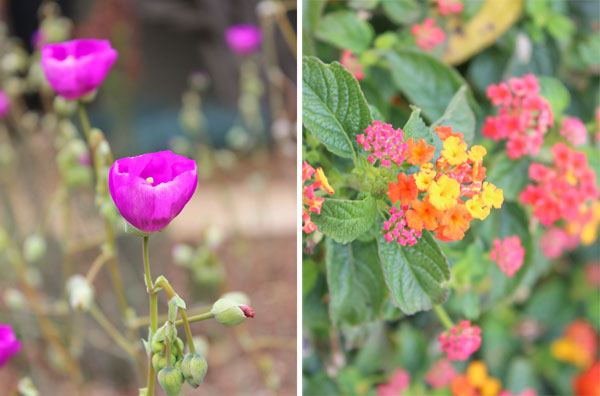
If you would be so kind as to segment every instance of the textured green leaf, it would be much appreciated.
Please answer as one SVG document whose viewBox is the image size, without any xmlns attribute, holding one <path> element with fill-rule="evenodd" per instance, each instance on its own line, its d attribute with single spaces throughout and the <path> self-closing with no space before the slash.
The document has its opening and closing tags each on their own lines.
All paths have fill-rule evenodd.
<svg viewBox="0 0 600 396">
<path fill-rule="evenodd" d="M 434 127 L 437 126 L 452 126 L 455 132 L 462 132 L 465 138 L 464 140 L 469 143 L 472 143 L 474 137 L 476 121 L 475 116 L 468 102 L 466 94 L 467 92 L 467 86 L 463 85 L 452 98 L 441 118 L 438 119 L 431 127 L 431 131 L 435 136 Z"/>
<path fill-rule="evenodd" d="M 375 242 L 365 243 L 357 241 L 351 244 L 345 245 L 339 244 L 328 238 L 326 242 L 326 256 L 327 276 L 330 294 L 330 314 L 334 321 L 355 324 L 372 321 L 378 319 L 388 294 L 377 253 L 377 246 Z"/>
<path fill-rule="evenodd" d="M 431 309 L 434 304 L 441 304 L 447 299 L 448 290 L 442 283 L 450 279 L 450 271 L 447 259 L 429 232 L 424 231 L 418 243 L 412 246 L 401 246 L 396 243 L 388 243 L 381 234 L 378 239 L 379 253 L 385 278 L 391 293 L 393 304 L 409 315 L 417 312 Z"/>
<path fill-rule="evenodd" d="M 411 105 L 412 112 L 406 124 L 402 129 L 404 133 L 405 140 L 413 137 L 415 140 L 424 139 L 428 145 L 436 146 L 436 152 L 433 158 L 437 158 L 441 149 L 443 148 L 443 144 L 440 138 L 438 137 L 433 128 L 427 127 L 420 114 L 421 113 L 421 109 Z"/>
<path fill-rule="evenodd" d="M 390 20 L 400 25 L 410 25 L 415 22 L 416 22 L 420 15 L 421 10 L 419 4 L 414 0 L 398 0 L 390 1 L 383 1 L 383 10 Z"/>
<path fill-rule="evenodd" d="M 466 83 L 458 73 L 435 58 L 424 53 L 410 50 L 402 50 L 396 52 L 386 51 L 381 54 L 388 60 L 394 84 L 406 95 L 411 102 L 421 108 L 425 117 L 431 121 L 439 119 L 444 113 L 458 89 Z"/>
<path fill-rule="evenodd" d="M 377 211 L 376 200 L 371 196 L 361 200 L 351 200 L 325 199 L 322 206 L 320 214 L 315 214 L 311 216 L 313 221 L 322 233 L 340 243 L 347 243 L 352 241 L 365 232 L 368 231 L 376 219 Z"/>
<path fill-rule="evenodd" d="M 318 24 L 325 4 L 325 0 L 302 1 L 303 15 L 302 33 L 303 37 L 303 54 L 314 54 L 315 52 L 313 38 L 314 32 Z"/>
<path fill-rule="evenodd" d="M 559 116 L 569 106 L 570 100 L 570 94 L 566 87 L 558 79 L 550 77 L 539 77 L 540 93 L 550 104 L 555 117 Z"/>
<path fill-rule="evenodd" d="M 346 10 L 342 10 L 326 14 L 321 20 L 315 31 L 315 36 L 319 39 L 328 43 L 342 50 L 348 49 L 355 53 L 359 54 L 368 48 L 374 36 L 374 31 L 370 24 L 364 20 L 359 18 L 357 12 Z"/>
<path fill-rule="evenodd" d="M 325 145 L 327 149 L 338 156 L 347 157 L 355 156 L 357 144 L 356 135 L 362 133 L 367 126 L 372 123 L 371 112 L 356 80 L 343 66 L 336 62 L 326 65 L 316 58 L 306 56 L 303 61 L 303 123 L 306 128 Z"/>
</svg>

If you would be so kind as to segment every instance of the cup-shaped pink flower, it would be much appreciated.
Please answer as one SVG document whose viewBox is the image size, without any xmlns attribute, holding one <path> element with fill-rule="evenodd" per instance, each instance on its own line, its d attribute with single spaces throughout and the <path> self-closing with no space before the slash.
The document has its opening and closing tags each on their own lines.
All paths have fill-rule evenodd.
<svg viewBox="0 0 600 396">
<path fill-rule="evenodd" d="M 17 339 L 12 329 L 9 325 L 5 324 L 0 324 L 0 367 L 4 366 L 8 360 L 19 352 L 22 346 L 21 342 Z"/>
<path fill-rule="evenodd" d="M 3 117 L 7 116 L 10 111 L 10 100 L 8 96 L 2 91 L 0 91 L 0 118 L 5 118 Z"/>
<path fill-rule="evenodd" d="M 229 27 L 226 31 L 225 36 L 226 41 L 231 50 L 240 54 L 248 54 L 256 51 L 262 43 L 262 35 L 260 30 L 257 26 L 249 24 L 241 24 Z"/>
<path fill-rule="evenodd" d="M 134 157 L 128 157 L 115 161 L 109 172 L 109 190 L 115 204 L 120 213 L 131 225 L 144 232 L 155 232 L 164 228 L 178 215 L 193 195 L 197 185 L 197 167 L 195 161 L 175 154 L 170 151 L 164 151 L 155 153 L 149 153 Z"/>
<path fill-rule="evenodd" d="M 94 91 L 104 80 L 117 59 L 118 54 L 116 50 L 112 48 L 108 40 L 88 39 L 78 39 L 65 42 L 45 45 L 41 51 L 41 65 L 47 80 L 57 94 L 69 100 L 74 100 Z"/>
</svg>

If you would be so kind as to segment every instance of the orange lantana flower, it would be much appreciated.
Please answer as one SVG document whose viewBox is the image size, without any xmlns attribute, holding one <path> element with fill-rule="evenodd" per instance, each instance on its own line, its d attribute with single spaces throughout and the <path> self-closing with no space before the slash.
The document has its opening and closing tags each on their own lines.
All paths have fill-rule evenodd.
<svg viewBox="0 0 600 396">
<path fill-rule="evenodd" d="M 424 201 L 414 200 L 411 203 L 411 209 L 406 212 L 405 216 L 409 227 L 418 231 L 420 231 L 424 228 L 431 231 L 435 230 L 438 225 L 437 217 L 440 212 L 438 211 L 431 205 L 426 197 Z"/>
<path fill-rule="evenodd" d="M 461 140 L 464 140 L 464 135 L 460 132 L 453 132 L 451 126 L 441 126 L 439 127 L 434 127 L 435 131 L 440 139 L 443 141 L 447 138 L 451 136 L 453 136 L 457 137 Z"/>
<path fill-rule="evenodd" d="M 407 162 L 413 165 L 421 165 L 429 162 L 432 158 L 435 151 L 435 147 L 427 145 L 424 139 L 420 139 L 415 143 L 415 138 L 411 138 L 406 141 L 407 147 L 407 151 L 408 155 Z"/>
<path fill-rule="evenodd" d="M 388 191 L 387 193 L 393 204 L 400 201 L 402 206 L 408 206 L 412 200 L 416 199 L 418 195 L 418 190 L 413 175 L 408 176 L 404 173 L 400 172 L 397 177 L 398 183 L 388 182 Z"/>
<path fill-rule="evenodd" d="M 440 223 L 437 236 L 441 241 L 450 241 L 461 240 L 464 236 L 464 232 L 469 228 L 472 217 L 464 203 L 460 202 L 452 208 L 443 212 L 439 217 Z"/>
</svg>

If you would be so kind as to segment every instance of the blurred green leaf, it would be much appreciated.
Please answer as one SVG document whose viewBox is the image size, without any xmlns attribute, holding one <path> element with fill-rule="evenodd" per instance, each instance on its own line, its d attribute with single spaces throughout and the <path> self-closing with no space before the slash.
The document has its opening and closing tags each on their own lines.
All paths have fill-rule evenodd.
<svg viewBox="0 0 600 396">
<path fill-rule="evenodd" d="M 560 41 L 567 41 L 571 39 L 576 30 L 575 26 L 571 20 L 567 17 L 563 15 L 559 14 L 554 14 L 550 16 L 547 25 L 547 29 L 551 36 Z"/>
<path fill-rule="evenodd" d="M 489 163 L 485 164 L 487 168 L 487 180 L 503 190 L 505 201 L 517 201 L 519 193 L 524 189 L 529 182 L 529 178 L 528 174 L 531 161 L 528 157 L 524 157 L 517 159 L 512 159 L 508 158 L 504 150 L 495 155 Z"/>
<path fill-rule="evenodd" d="M 425 338 L 424 333 L 418 329 L 416 329 L 406 322 L 404 322 L 400 327 L 396 339 L 399 344 L 397 350 L 398 355 L 400 362 L 399 366 L 406 370 L 414 372 L 418 370 L 423 364 L 425 360 L 427 344 L 429 344 L 429 340 Z"/>
<path fill-rule="evenodd" d="M 385 285 L 381 268 L 377 254 L 377 248 L 375 242 L 365 243 L 357 241 L 347 245 L 340 245 L 327 237 L 326 242 L 326 254 L 327 276 L 330 293 L 330 301 L 329 306 L 331 317 L 337 322 L 345 322 L 351 324 L 357 324 L 372 321 L 380 317 L 383 305 L 388 295 L 388 291 Z"/>
<path fill-rule="evenodd" d="M 315 53 L 313 38 L 314 31 L 318 25 L 326 1 L 323 0 L 302 1 L 303 17 L 302 31 L 303 37 L 303 54 L 307 55 Z"/>
<path fill-rule="evenodd" d="M 400 25 L 411 25 L 417 21 L 420 15 L 421 11 L 419 4 L 414 0 L 399 0 L 391 1 L 387 0 L 383 2 L 383 8 L 384 12 L 389 19 Z"/>
<path fill-rule="evenodd" d="M 302 311 L 303 313 L 303 326 L 307 327 L 313 330 L 329 330 L 330 322 L 327 304 L 325 302 L 325 297 L 328 290 L 327 282 L 325 276 L 319 275 L 314 287 L 303 297 Z"/>
<path fill-rule="evenodd" d="M 302 259 L 302 282 L 303 296 L 305 296 L 314 286 L 318 278 L 319 273 L 319 269 L 317 264 L 313 260 L 307 259 Z"/>
<path fill-rule="evenodd" d="M 303 122 L 306 128 L 326 146 L 329 151 L 342 157 L 352 157 L 356 155 L 356 135 L 363 132 L 366 127 L 372 123 L 371 112 L 356 80 L 343 66 L 336 62 L 326 65 L 316 58 L 306 56 L 303 61 L 303 70 L 302 74 L 303 84 Z"/>
<path fill-rule="evenodd" d="M 467 143 L 471 144 L 474 138 L 475 130 L 475 116 L 468 102 L 466 94 L 467 92 L 467 86 L 463 85 L 456 93 L 453 97 L 445 110 L 443 115 L 431 125 L 431 133 L 435 136 L 434 127 L 439 126 L 452 126 L 455 132 L 462 132 L 464 135 L 464 139 Z"/>
<path fill-rule="evenodd" d="M 569 105 L 570 101 L 570 96 L 569 92 L 559 79 L 549 77 L 539 77 L 538 79 L 540 87 L 540 93 L 550 104 L 555 118 L 560 116 Z"/>
<path fill-rule="evenodd" d="M 324 199 L 320 214 L 312 214 L 312 219 L 322 233 L 340 243 L 345 244 L 354 240 L 359 236 L 370 229 L 376 218 L 377 212 L 377 207 L 375 199 L 371 196 L 368 196 L 362 200 L 354 200 Z"/>
<path fill-rule="evenodd" d="M 321 20 L 315 32 L 315 36 L 319 39 L 333 45 L 338 48 L 343 50 L 347 49 L 356 54 L 360 54 L 370 46 L 374 36 L 374 32 L 372 27 L 367 21 L 360 19 L 355 11 L 343 10 L 327 13 Z"/>
<path fill-rule="evenodd" d="M 388 243 L 382 235 L 378 236 L 379 254 L 387 285 L 391 292 L 393 303 L 405 313 L 410 315 L 420 311 L 431 309 L 434 304 L 442 304 L 448 296 L 448 290 L 442 283 L 448 280 L 450 276 L 450 271 L 448 261 L 429 232 L 424 230 L 417 244 L 410 246 L 401 246 L 394 242 Z"/>
<path fill-rule="evenodd" d="M 519 394 L 528 388 L 536 391 L 539 387 L 538 380 L 533 368 L 526 358 L 522 357 L 514 357 L 508 365 L 508 371 L 506 383 L 504 388 L 509 390 L 515 394 Z"/>
</svg>

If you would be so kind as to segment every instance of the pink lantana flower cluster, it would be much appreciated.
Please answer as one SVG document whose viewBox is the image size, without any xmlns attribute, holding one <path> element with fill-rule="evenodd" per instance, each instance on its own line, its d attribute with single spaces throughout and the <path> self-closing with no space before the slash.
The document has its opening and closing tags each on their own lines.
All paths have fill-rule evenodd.
<svg viewBox="0 0 600 396">
<path fill-rule="evenodd" d="M 377 396 L 397 396 L 402 395 L 403 391 L 409 386 L 410 382 L 410 375 L 407 371 L 398 369 L 391 375 L 387 383 L 378 385 L 377 388 Z"/>
<path fill-rule="evenodd" d="M 562 219 L 569 221 L 575 221 L 583 211 L 588 210 L 587 202 L 598 200 L 598 189 L 596 185 L 596 174 L 588 165 L 587 157 L 584 153 L 573 150 L 563 143 L 557 143 L 552 148 L 554 162 L 552 167 L 547 167 L 539 163 L 531 163 L 529 170 L 529 177 L 538 184 L 529 184 L 521 193 L 519 198 L 523 204 L 528 204 L 532 206 L 534 216 L 545 226 L 549 226 Z"/>
<path fill-rule="evenodd" d="M 357 143 L 362 146 L 365 151 L 369 153 L 367 159 L 372 165 L 379 159 L 382 166 L 391 167 L 392 162 L 400 166 L 406 158 L 407 143 L 403 143 L 404 135 L 400 128 L 394 129 L 391 124 L 383 123 L 380 121 L 375 121 L 365 129 L 365 134 L 357 134 Z"/>
<path fill-rule="evenodd" d="M 564 229 L 557 227 L 552 227 L 544 233 L 540 239 L 540 244 L 543 255 L 547 258 L 552 259 L 560 257 L 565 251 L 569 251 L 575 249 L 579 244 L 579 237 L 576 235 L 569 235 Z"/>
<path fill-rule="evenodd" d="M 490 256 L 491 260 L 497 263 L 499 267 L 507 276 L 512 277 L 521 267 L 524 261 L 525 251 L 522 245 L 519 236 L 514 235 L 505 238 L 504 240 L 496 239 L 493 241 L 494 249 L 491 251 Z"/>
<path fill-rule="evenodd" d="M 574 146 L 580 146 L 585 144 L 587 140 L 587 132 L 585 124 L 576 117 L 567 117 L 563 119 L 561 125 L 560 134 L 569 142 Z"/>
<path fill-rule="evenodd" d="M 481 329 L 475 325 L 471 326 L 471 321 L 463 320 L 448 331 L 439 335 L 438 339 L 441 345 L 441 349 L 443 353 L 446 353 L 448 359 L 453 360 L 467 360 L 469 356 L 478 350 L 481 344 Z"/>
<path fill-rule="evenodd" d="M 434 0 L 437 4 L 441 15 L 457 14 L 463 11 L 464 5 L 462 0 Z"/>
<path fill-rule="evenodd" d="M 411 34 L 415 36 L 417 45 L 421 48 L 426 51 L 430 51 L 432 50 L 444 41 L 446 36 L 443 30 L 439 27 L 435 25 L 435 21 L 431 18 L 426 18 L 421 25 L 417 24 L 413 25 L 411 29 Z"/>
<path fill-rule="evenodd" d="M 312 222 L 310 212 L 320 214 L 324 199 L 325 198 L 316 196 L 315 192 L 320 188 L 328 194 L 332 194 L 335 192 L 329 183 L 322 168 L 318 168 L 315 170 L 311 165 L 304 161 L 302 167 L 303 197 L 302 217 L 303 223 L 303 231 L 308 234 L 314 232 L 317 228 L 316 224 Z"/>
<path fill-rule="evenodd" d="M 537 155 L 543 143 L 543 137 L 547 131 L 554 123 L 552 110 L 547 100 L 539 95 L 540 88 L 537 79 L 534 75 L 528 74 L 520 78 L 511 78 L 508 84 L 502 82 L 497 85 L 490 85 L 487 90 L 487 96 L 491 99 L 493 106 L 500 106 L 497 117 L 487 117 L 482 130 L 483 135 L 496 141 L 507 139 L 506 149 L 509 158 L 516 159 L 528 154 Z"/>
<path fill-rule="evenodd" d="M 364 78 L 364 73 L 361 65 L 357 56 L 356 56 L 349 50 L 344 50 L 341 57 L 340 62 L 359 82 Z"/>
<path fill-rule="evenodd" d="M 445 358 L 442 358 L 432 365 L 426 375 L 425 380 L 433 389 L 437 389 L 445 387 L 450 385 L 452 381 L 458 374 L 456 370 L 449 359 Z"/>
<path fill-rule="evenodd" d="M 389 219 L 384 222 L 383 230 L 384 232 L 384 237 L 388 243 L 396 240 L 399 245 L 404 246 L 411 246 L 417 243 L 417 238 L 421 237 L 422 231 L 417 231 L 409 227 L 405 216 L 405 212 L 408 208 L 408 206 L 399 209 L 398 207 L 392 206 L 389 211 L 391 215 Z"/>
</svg>

